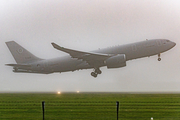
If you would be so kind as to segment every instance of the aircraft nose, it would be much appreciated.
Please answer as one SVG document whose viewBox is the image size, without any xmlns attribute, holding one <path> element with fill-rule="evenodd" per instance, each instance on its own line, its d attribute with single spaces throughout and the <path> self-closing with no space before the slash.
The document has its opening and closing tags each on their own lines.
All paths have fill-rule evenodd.
<svg viewBox="0 0 180 120">
<path fill-rule="evenodd" d="M 176 43 L 167 39 L 165 39 L 165 40 L 168 44 L 170 48 L 173 48 L 176 44 Z"/>
<path fill-rule="evenodd" d="M 176 46 L 176 43 L 171 41 L 172 45 L 172 47 Z"/>
<path fill-rule="evenodd" d="M 176 43 L 167 39 L 164 39 L 166 42 L 168 46 L 167 48 L 168 50 L 172 48 L 176 45 Z"/>
</svg>

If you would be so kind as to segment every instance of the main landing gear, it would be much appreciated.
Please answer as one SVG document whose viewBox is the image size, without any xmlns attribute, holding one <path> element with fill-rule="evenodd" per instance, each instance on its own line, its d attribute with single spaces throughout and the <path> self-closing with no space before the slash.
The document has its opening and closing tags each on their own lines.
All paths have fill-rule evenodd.
<svg viewBox="0 0 180 120">
<path fill-rule="evenodd" d="M 99 68 L 95 68 L 94 70 L 95 71 L 91 73 L 91 77 L 92 76 L 96 78 L 98 74 L 101 74 L 102 72 Z"/>
<path fill-rule="evenodd" d="M 159 52 L 158 57 L 158 61 L 161 61 L 160 54 Z"/>
</svg>

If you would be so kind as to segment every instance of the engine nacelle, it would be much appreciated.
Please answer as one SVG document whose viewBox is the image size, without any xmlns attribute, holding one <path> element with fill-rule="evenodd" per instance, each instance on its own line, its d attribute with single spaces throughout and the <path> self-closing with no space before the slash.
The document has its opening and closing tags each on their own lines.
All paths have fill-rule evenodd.
<svg viewBox="0 0 180 120">
<path fill-rule="evenodd" d="M 105 61 L 107 68 L 118 68 L 126 66 L 126 58 L 125 54 L 119 54 L 115 56 L 113 56 L 109 58 Z"/>
</svg>

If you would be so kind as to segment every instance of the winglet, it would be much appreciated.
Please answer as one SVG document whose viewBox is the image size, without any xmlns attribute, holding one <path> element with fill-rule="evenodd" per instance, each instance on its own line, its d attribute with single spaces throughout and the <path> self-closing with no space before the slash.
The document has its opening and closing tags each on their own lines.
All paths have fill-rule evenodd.
<svg viewBox="0 0 180 120">
<path fill-rule="evenodd" d="M 57 49 L 61 48 L 60 46 L 54 43 L 51 43 L 53 47 Z M 63 47 L 62 48 L 63 48 Z"/>
<path fill-rule="evenodd" d="M 58 50 L 62 50 L 61 51 L 71 54 L 70 53 L 71 50 L 60 46 L 54 43 L 51 43 L 54 48 Z"/>
</svg>

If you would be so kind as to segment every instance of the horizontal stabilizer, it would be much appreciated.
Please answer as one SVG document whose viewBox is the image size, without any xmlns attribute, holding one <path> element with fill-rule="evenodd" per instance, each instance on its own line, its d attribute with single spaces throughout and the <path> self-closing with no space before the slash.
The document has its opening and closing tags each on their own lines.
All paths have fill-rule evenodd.
<svg viewBox="0 0 180 120">
<path fill-rule="evenodd" d="M 12 71 L 15 73 L 30 73 L 43 74 L 51 74 L 53 72 L 44 72 L 32 71 L 23 70 L 20 70 L 16 71 Z"/>
<path fill-rule="evenodd" d="M 27 65 L 17 64 L 6 64 L 7 66 L 18 67 L 23 67 L 23 68 L 27 67 L 27 68 L 31 67 L 31 65 Z"/>
</svg>

